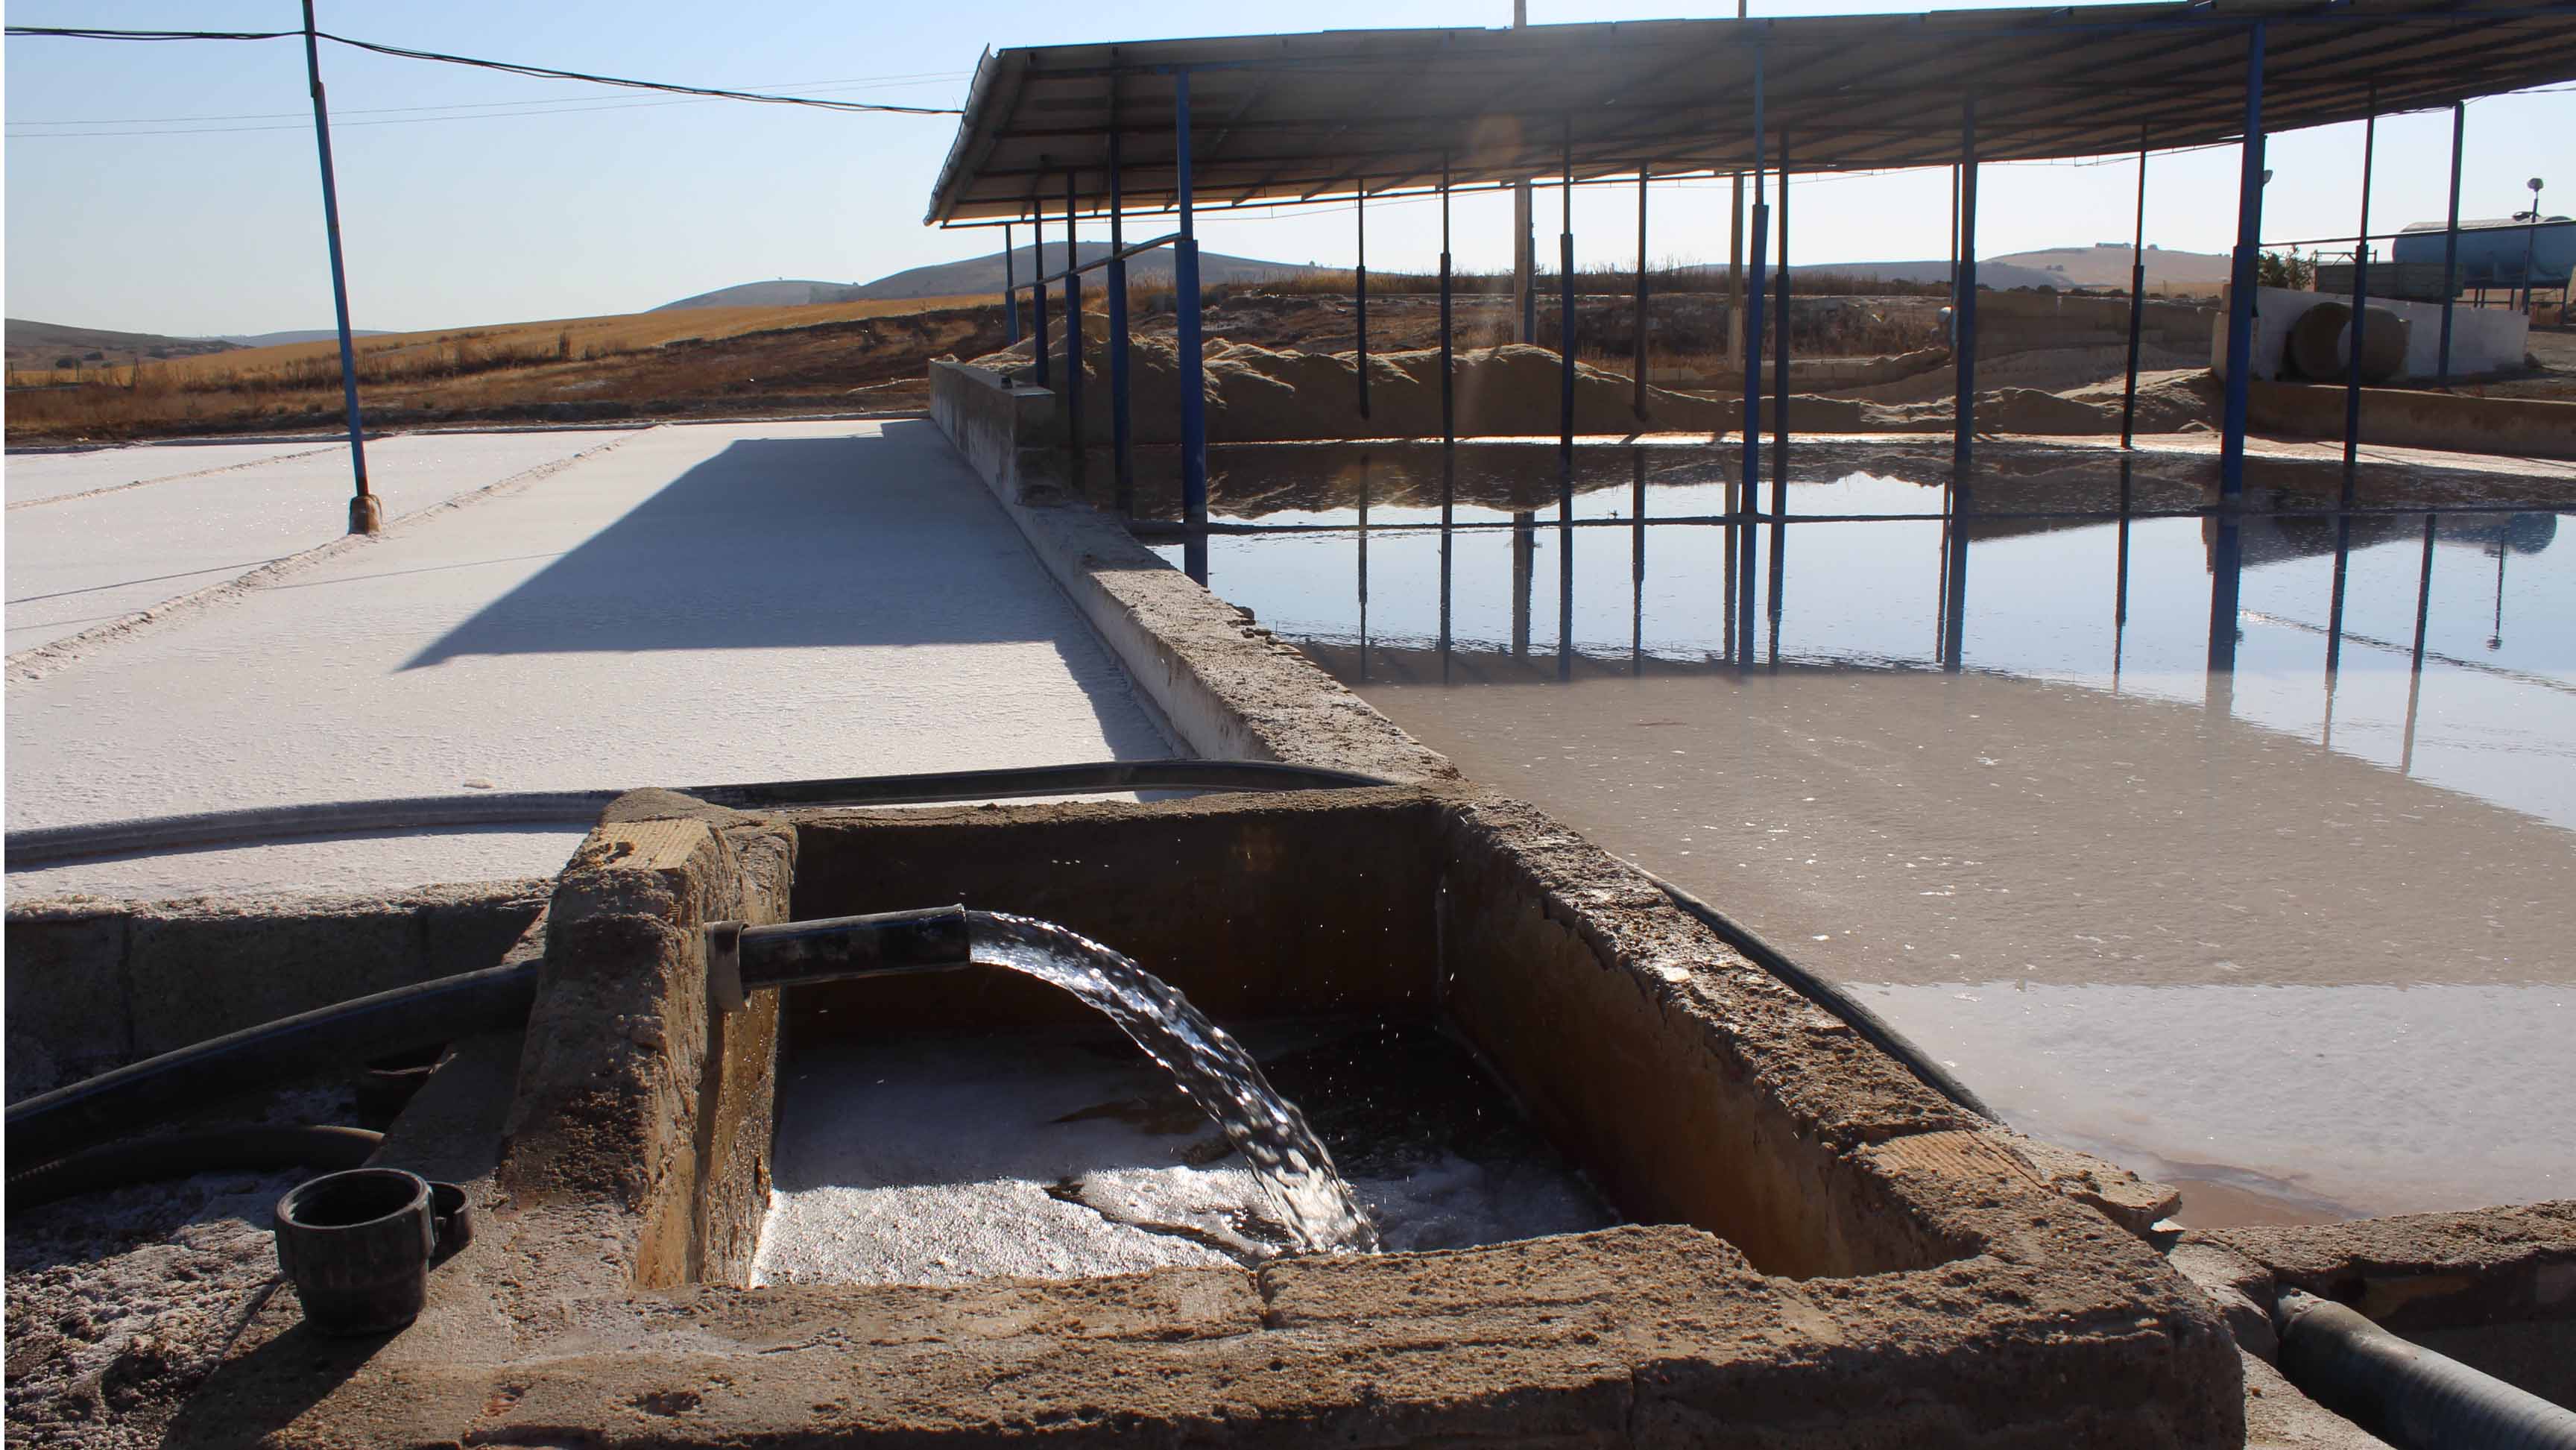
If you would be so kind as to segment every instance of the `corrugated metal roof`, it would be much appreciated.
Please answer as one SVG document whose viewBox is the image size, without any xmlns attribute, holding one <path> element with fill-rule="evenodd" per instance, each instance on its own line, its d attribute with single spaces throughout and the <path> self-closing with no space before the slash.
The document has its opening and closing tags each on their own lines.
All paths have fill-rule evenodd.
<svg viewBox="0 0 2576 1450">
<path fill-rule="evenodd" d="M 1164 208 L 1175 201 L 1174 71 L 1191 71 L 1193 182 L 1201 206 L 1418 190 L 1437 183 L 1445 159 L 1462 186 L 1560 174 L 1569 142 L 1576 178 L 1749 168 L 1751 103 L 1757 55 L 1763 72 L 1768 161 L 1801 172 L 1942 164 L 1958 159 L 1963 99 L 1975 96 L 1980 160 L 2065 158 L 2226 142 L 2243 131 L 2246 48 L 2252 21 L 2269 21 L 2263 124 L 2273 132 L 2360 118 L 2375 104 L 2383 114 L 2576 78 L 2576 0 L 2214 0 L 2207 2 L 1754 20 L 1676 20 L 1485 29 L 1352 31 L 1008 49 L 985 54 L 925 220 L 938 225 L 1020 216 L 1034 200 L 1061 211 L 1069 173 L 1084 211 L 1105 207 L 1110 136 L 1118 135 L 1124 200 L 1131 211 Z"/>
</svg>

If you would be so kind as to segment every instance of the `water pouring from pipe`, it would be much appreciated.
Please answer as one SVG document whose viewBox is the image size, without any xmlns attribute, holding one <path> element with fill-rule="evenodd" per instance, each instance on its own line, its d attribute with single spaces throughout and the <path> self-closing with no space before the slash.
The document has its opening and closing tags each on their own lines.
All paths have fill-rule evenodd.
<svg viewBox="0 0 2576 1450">
<path fill-rule="evenodd" d="M 948 907 L 762 926 L 720 923 L 708 928 L 710 991 L 719 1007 L 738 1011 L 752 991 L 811 982 L 989 966 L 1030 976 L 1062 989 L 1109 1018 L 1132 1042 L 1165 1069 L 1243 1158 L 1280 1225 L 1300 1252 L 1374 1252 L 1377 1236 L 1303 1114 L 1274 1090 L 1249 1054 L 1172 987 L 1120 953 L 1059 925 L 1020 916 Z"/>
</svg>

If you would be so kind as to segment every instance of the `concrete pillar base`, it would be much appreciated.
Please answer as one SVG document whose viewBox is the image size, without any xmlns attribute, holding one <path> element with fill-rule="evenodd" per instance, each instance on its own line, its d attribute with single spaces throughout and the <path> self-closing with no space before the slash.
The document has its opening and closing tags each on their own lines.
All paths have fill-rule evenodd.
<svg viewBox="0 0 2576 1450">
<path fill-rule="evenodd" d="M 382 532 L 383 520 L 380 499 L 372 495 L 354 497 L 350 500 L 348 533 L 353 534 L 376 535 Z"/>
</svg>

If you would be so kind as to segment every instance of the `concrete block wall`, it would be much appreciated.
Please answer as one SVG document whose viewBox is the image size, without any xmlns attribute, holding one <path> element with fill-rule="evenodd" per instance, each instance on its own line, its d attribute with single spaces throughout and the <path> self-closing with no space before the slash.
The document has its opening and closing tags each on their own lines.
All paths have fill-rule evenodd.
<svg viewBox="0 0 2576 1450">
<path fill-rule="evenodd" d="M 552 883 L 527 880 L 425 888 L 388 896 L 270 894 L 136 903 L 76 897 L 12 904 L 6 916 L 7 1095 L 12 1101 L 127 1063 L 289 1015 L 425 980 L 496 965 L 541 911 Z"/>
</svg>

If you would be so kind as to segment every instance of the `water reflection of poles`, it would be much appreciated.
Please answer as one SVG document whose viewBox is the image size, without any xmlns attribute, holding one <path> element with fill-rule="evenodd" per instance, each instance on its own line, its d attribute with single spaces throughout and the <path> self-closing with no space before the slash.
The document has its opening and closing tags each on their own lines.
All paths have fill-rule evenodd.
<svg viewBox="0 0 2576 1450">
<path fill-rule="evenodd" d="M 2495 546 L 2497 569 L 2492 633 L 2487 645 L 2491 651 L 2500 650 L 2502 642 L 2501 637 L 2502 604 L 2505 586 L 2505 562 L 2508 551 L 2506 537 L 2500 535 Z M 2507 520 L 2507 528 L 2509 533 L 2511 520 Z"/>
<path fill-rule="evenodd" d="M 2351 515 L 2345 512 L 2338 515 L 2328 624 L 2325 669 L 2325 711 L 2321 746 L 2330 750 L 2339 671 L 2340 645 L 2342 640 L 2351 534 Z"/>
<path fill-rule="evenodd" d="M 1727 484 L 1724 532 L 1724 591 L 1722 639 L 1725 657 L 1732 662 L 1736 655 L 1737 596 L 1737 579 L 1738 565 L 1736 516 L 1739 505 L 1739 484 L 1731 478 Z"/>
<path fill-rule="evenodd" d="M 1968 541 L 1965 517 L 1972 504 L 1971 492 L 1964 477 L 1955 474 L 1950 489 L 1950 516 L 1945 528 L 1942 622 L 1943 634 L 1941 663 L 1953 673 L 1962 669 Z"/>
<path fill-rule="evenodd" d="M 1452 651 L 1452 581 L 1454 474 L 1454 449 L 1444 448 L 1442 462 L 1438 596 L 1438 643 L 1442 683 L 1449 682 Z"/>
<path fill-rule="evenodd" d="M 1364 451 L 1361 456 L 1358 507 L 1357 566 L 1357 589 L 1359 648 L 1358 677 L 1367 683 L 1369 638 L 1368 625 L 1369 584 L 1368 553 L 1369 509 L 1371 497 L 1370 455 Z"/>
<path fill-rule="evenodd" d="M 1645 511 L 1646 507 L 1646 474 L 1644 449 L 1632 449 L 1632 674 L 1642 676 L 1642 622 L 1646 551 Z M 2499 579 L 2499 599 L 2501 587 L 2501 573 Z"/>
<path fill-rule="evenodd" d="M 2120 687 L 2127 606 L 2133 498 L 2132 466 L 2129 458 L 2124 454 L 2120 460 L 2120 482 L 2118 508 L 2112 689 L 2116 693 Z"/>
<path fill-rule="evenodd" d="M 1534 590 L 1535 511 L 1514 511 L 1511 516 L 1511 590 L 1512 604 L 1511 649 L 1516 658 L 1526 657 L 1530 648 L 1532 625 L 1532 598 Z"/>
<path fill-rule="evenodd" d="M 2416 735 L 2429 612 L 2430 580 L 2434 554 L 2437 516 L 2429 512 L 2425 520 L 2422 556 L 2419 573 L 2418 607 L 2410 667 L 2410 683 L 2400 764 L 2401 774 L 2410 774 Z"/>
<path fill-rule="evenodd" d="M 2239 634 L 2242 552 L 2241 525 L 2237 511 L 2223 504 L 2213 517 L 2215 532 L 2211 549 L 2211 601 L 2204 705 L 2215 714 L 2232 712 L 2232 690 Z"/>
</svg>

